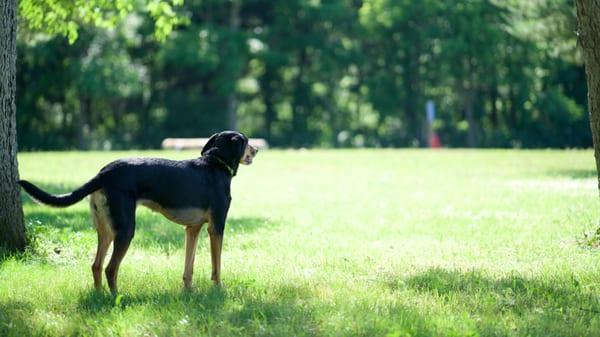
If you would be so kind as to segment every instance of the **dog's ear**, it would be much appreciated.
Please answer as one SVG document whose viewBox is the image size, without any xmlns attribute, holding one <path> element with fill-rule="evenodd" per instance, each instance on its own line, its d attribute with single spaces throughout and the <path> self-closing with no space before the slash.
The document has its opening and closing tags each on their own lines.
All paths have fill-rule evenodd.
<svg viewBox="0 0 600 337">
<path fill-rule="evenodd" d="M 242 157 L 246 147 L 248 140 L 244 135 L 238 134 L 231 138 L 232 148 L 234 155 L 234 157 L 238 160 Z"/>
<path fill-rule="evenodd" d="M 204 155 L 206 151 L 213 147 L 217 137 L 220 134 L 216 133 L 209 138 L 207 142 L 204 146 L 201 152 L 201 155 Z"/>
</svg>

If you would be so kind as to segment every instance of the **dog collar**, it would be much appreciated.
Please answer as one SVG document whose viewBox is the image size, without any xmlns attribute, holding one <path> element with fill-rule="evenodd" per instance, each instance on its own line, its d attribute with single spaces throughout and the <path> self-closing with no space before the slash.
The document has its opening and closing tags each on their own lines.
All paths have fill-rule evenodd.
<svg viewBox="0 0 600 337">
<path fill-rule="evenodd" d="M 225 168 L 226 168 L 229 173 L 233 178 L 234 174 L 235 176 L 234 171 L 227 163 L 217 156 L 214 156 L 215 159 Z"/>
</svg>

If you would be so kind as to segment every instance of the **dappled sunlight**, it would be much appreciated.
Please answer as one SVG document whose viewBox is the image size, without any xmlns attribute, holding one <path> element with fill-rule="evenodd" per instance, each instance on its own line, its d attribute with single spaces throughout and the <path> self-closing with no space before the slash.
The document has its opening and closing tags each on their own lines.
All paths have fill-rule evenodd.
<svg viewBox="0 0 600 337">
<path fill-rule="evenodd" d="M 411 335 L 415 336 L 510 335 L 571 335 L 592 336 L 598 327 L 600 263 L 598 250 L 589 245 L 583 248 L 578 239 L 596 226 L 596 180 L 548 173 L 589 167 L 590 151 L 463 151 L 373 150 L 303 151 L 300 163 L 294 152 L 270 150 L 257 163 L 232 180 L 232 205 L 224 234 L 222 289 L 212 285 L 208 234 L 204 228 L 199 239 L 191 291 L 183 290 L 184 228 L 147 209 L 138 207 L 136 234 L 119 274 L 120 298 L 109 296 L 106 284 L 101 292 L 94 291 L 90 268 L 97 243 L 86 200 L 63 210 L 27 202 L 24 209 L 33 248 L 23 256 L 5 259 L 0 266 L 0 295 L 0 334 L 5 335 L 11 321 L 14 333 L 31 334 L 143 335 L 150 332 L 162 335 L 216 334 L 229 335 Z M 62 193 L 93 175 L 93 167 L 84 165 L 76 178 L 64 173 L 43 186 Z M 67 155 L 53 154 L 56 162 L 78 162 L 75 152 Z"/>
<path fill-rule="evenodd" d="M 280 286 L 266 288 L 258 284 L 253 284 L 240 280 L 233 280 L 224 288 L 218 288 L 206 282 L 190 290 L 181 288 L 157 289 L 148 288 L 134 293 L 128 292 L 116 299 L 105 292 L 88 291 L 81 294 L 78 305 L 80 309 L 93 315 L 101 314 L 108 319 L 140 310 L 144 310 L 151 320 L 153 317 L 160 318 L 160 324 L 152 330 L 159 334 L 196 334 L 199 329 L 210 334 L 229 330 L 236 331 L 238 326 L 243 325 L 247 334 L 258 333 L 267 326 L 278 334 L 287 335 L 317 331 L 317 326 L 313 312 L 313 306 L 308 300 L 311 296 L 310 290 L 304 287 Z M 145 328 L 136 331 L 143 334 Z"/>
<path fill-rule="evenodd" d="M 464 312 L 475 325 L 479 332 L 503 335 L 514 331 L 519 335 L 526 335 L 533 332 L 554 335 L 563 335 L 571 333 L 569 329 L 558 321 L 568 322 L 589 321 L 592 325 L 590 331 L 600 328 L 600 321 L 595 319 L 600 312 L 600 303 L 596 295 L 598 287 L 589 288 L 580 286 L 580 275 L 557 275 L 530 277 L 524 277 L 515 273 L 504 274 L 499 276 L 475 270 L 464 271 L 453 269 L 430 268 L 406 278 L 402 277 L 395 279 L 390 277 L 384 282 L 394 291 L 416 291 L 417 294 L 431 296 L 443 306 L 437 310 L 449 311 L 457 313 Z M 515 317 L 523 318 L 515 321 Z"/>
<path fill-rule="evenodd" d="M 516 190 L 522 191 L 524 189 L 533 189 L 539 192 L 545 193 L 546 192 L 564 192 L 588 195 L 593 193 L 597 193 L 597 180 L 594 176 L 590 178 L 582 179 L 570 179 L 566 178 L 541 180 L 517 180 L 509 182 L 509 186 Z"/>
<path fill-rule="evenodd" d="M 597 180 L 597 171 L 593 168 L 589 168 L 567 169 L 552 170 L 548 172 L 548 175 L 553 176 L 563 177 L 569 179 L 590 179 Z"/>
</svg>

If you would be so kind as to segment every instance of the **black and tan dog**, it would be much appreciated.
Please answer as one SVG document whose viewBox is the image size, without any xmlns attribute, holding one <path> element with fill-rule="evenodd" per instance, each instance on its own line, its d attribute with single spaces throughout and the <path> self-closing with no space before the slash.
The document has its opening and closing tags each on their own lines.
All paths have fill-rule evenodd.
<svg viewBox="0 0 600 337">
<path fill-rule="evenodd" d="M 117 277 L 119 266 L 134 236 L 135 226 L 135 210 L 138 203 L 159 212 L 172 221 L 185 226 L 186 233 L 185 246 L 185 265 L 183 277 L 184 287 L 191 287 L 195 253 L 198 235 L 204 223 L 208 223 L 212 263 L 212 279 L 215 284 L 220 284 L 220 261 L 224 228 L 231 200 L 230 191 L 231 178 L 235 176 L 240 163 L 250 165 L 258 150 L 249 145 L 246 137 L 239 132 L 225 131 L 212 136 L 202 150 L 200 158 L 180 161 L 152 158 L 126 159 L 114 161 L 103 168 L 95 177 L 73 192 L 61 195 L 50 195 L 24 179 L 18 182 L 34 199 L 44 204 L 57 207 L 67 207 L 90 195 L 90 205 L 92 216 L 98 235 L 98 246 L 95 260 L 92 266 L 95 288 L 101 289 L 103 262 L 110 244 L 114 241 L 113 253 L 105 272 L 110 290 L 113 294 L 117 292 Z"/>
</svg>

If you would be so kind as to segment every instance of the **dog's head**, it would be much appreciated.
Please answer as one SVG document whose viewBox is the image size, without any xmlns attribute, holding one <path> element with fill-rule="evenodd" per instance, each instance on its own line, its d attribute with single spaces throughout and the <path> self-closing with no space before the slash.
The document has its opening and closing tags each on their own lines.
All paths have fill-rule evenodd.
<svg viewBox="0 0 600 337">
<path fill-rule="evenodd" d="M 208 157 L 215 156 L 226 163 L 233 171 L 234 176 L 240 163 L 246 165 L 251 164 L 254 157 L 259 150 L 249 144 L 247 137 L 240 132 L 232 131 L 222 131 L 211 136 L 203 148 L 201 154 Z"/>
</svg>

